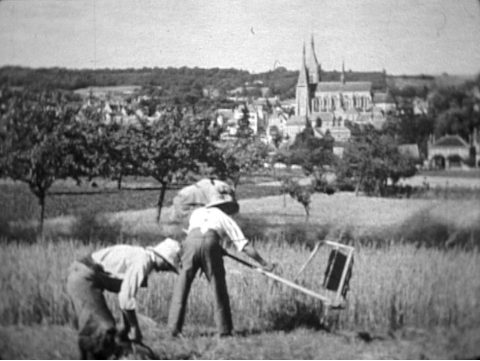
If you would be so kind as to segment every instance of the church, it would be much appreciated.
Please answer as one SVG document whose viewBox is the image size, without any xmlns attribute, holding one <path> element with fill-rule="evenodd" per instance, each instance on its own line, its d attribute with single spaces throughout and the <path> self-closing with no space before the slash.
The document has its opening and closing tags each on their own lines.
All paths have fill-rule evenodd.
<svg viewBox="0 0 480 361">
<path fill-rule="evenodd" d="M 292 137 L 303 129 L 307 121 L 310 122 L 317 136 L 322 137 L 328 132 L 337 142 L 345 142 L 350 138 L 351 132 L 345 125 L 346 120 L 358 123 L 370 123 L 374 125 L 384 121 L 384 113 L 380 108 L 375 106 L 374 99 L 383 93 L 374 94 L 371 81 L 349 81 L 346 77 L 345 69 L 343 63 L 339 81 L 323 81 L 322 76 L 322 69 L 315 53 L 314 39 L 312 35 L 311 42 L 311 48 L 307 60 L 305 45 L 303 47 L 303 55 L 296 90 L 295 115 L 291 117 L 287 123 L 287 134 Z"/>
</svg>

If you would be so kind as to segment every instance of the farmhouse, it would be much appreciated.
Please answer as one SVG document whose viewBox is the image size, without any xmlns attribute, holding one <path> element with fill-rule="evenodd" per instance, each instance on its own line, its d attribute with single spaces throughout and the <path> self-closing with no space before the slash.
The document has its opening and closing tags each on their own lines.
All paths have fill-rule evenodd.
<svg viewBox="0 0 480 361">
<path fill-rule="evenodd" d="M 428 143 L 428 164 L 429 168 L 447 169 L 457 167 L 461 167 L 463 162 L 468 161 L 473 155 L 476 159 L 475 162 L 478 166 L 478 156 L 474 156 L 476 152 L 478 154 L 478 143 L 476 135 L 472 138 L 473 144 L 469 144 L 458 135 L 445 135 L 437 140 L 432 136 Z"/>
</svg>

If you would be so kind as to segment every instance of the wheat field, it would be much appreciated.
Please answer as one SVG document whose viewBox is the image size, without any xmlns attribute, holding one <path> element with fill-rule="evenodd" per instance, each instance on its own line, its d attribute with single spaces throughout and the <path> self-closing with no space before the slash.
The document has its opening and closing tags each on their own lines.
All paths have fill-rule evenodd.
<svg viewBox="0 0 480 361">
<path fill-rule="evenodd" d="M 345 310 L 339 312 L 339 327 L 346 329 L 390 330 L 406 326 L 428 328 L 443 326 L 465 328 L 480 324 L 480 255 L 476 252 L 450 251 L 416 248 L 411 245 L 394 245 L 381 249 L 365 248 L 357 249 L 347 306 Z M 2 325 L 25 324 L 74 324 L 75 319 L 72 307 L 65 290 L 65 281 L 71 261 L 95 249 L 71 240 L 58 243 L 35 244 L 31 245 L 2 244 L 0 255 L 1 282 L 0 321 Z M 227 278 L 235 327 L 241 330 L 286 330 L 301 326 L 316 326 L 322 310 L 319 302 L 273 281 L 226 258 Z M 174 274 L 156 274 L 151 277 L 148 289 L 139 292 L 139 311 L 161 323 L 166 321 L 174 278 Z M 189 302 L 186 324 L 187 332 L 201 332 L 214 327 L 213 319 L 212 296 L 204 277 L 200 277 L 194 284 Z M 278 273 L 288 279 L 293 279 L 309 254 L 309 250 L 300 246 L 281 246 L 270 244 L 258 244 L 257 248 L 263 255 L 279 264 Z M 321 284 L 327 253 L 322 251 L 300 276 L 299 282 L 309 288 L 321 292 Z M 115 297 L 109 295 L 108 299 L 114 310 L 118 311 Z"/>
</svg>

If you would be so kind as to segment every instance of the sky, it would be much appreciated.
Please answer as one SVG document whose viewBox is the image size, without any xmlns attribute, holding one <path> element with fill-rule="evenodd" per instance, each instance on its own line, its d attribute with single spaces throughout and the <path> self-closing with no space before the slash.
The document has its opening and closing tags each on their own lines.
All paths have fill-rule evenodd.
<svg viewBox="0 0 480 361">
<path fill-rule="evenodd" d="M 363 71 L 380 71 L 384 69 L 390 74 L 451 74 L 472 75 L 480 72 L 480 0 L 229 0 L 0 0 L 0 65 L 18 65 L 32 67 L 101 68 L 186 67 L 243 69 L 255 73 L 267 71 L 282 66 L 290 70 L 298 70 L 302 61 L 302 46 L 306 42 L 308 55 L 311 36 L 314 36 L 316 55 L 324 70 L 340 70 L 344 61 L 346 70 Z"/>
</svg>

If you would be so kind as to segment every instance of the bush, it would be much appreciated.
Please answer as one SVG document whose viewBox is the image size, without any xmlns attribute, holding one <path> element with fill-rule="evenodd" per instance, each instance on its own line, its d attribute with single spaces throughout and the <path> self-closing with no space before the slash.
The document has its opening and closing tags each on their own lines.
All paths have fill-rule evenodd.
<svg viewBox="0 0 480 361">
<path fill-rule="evenodd" d="M 244 215 L 239 214 L 235 216 L 235 220 L 244 234 L 247 239 L 251 240 L 262 239 L 266 237 L 265 230 L 265 226 L 266 222 L 264 219 L 257 217 L 253 218 L 247 217 Z"/>
<path fill-rule="evenodd" d="M 427 209 L 414 215 L 403 223 L 399 228 L 396 238 L 408 243 L 413 243 L 419 246 L 430 248 L 446 248 L 459 247 L 469 249 L 478 248 L 480 237 L 480 219 L 476 224 L 464 229 L 433 217 Z"/>
<path fill-rule="evenodd" d="M 31 223 L 23 222 L 16 222 L 12 219 L 10 215 L 2 212 L 0 215 L 0 238 L 1 238 L 8 242 L 14 241 L 19 242 L 32 243 L 36 241 L 37 235 L 37 231 L 35 225 Z"/>
<path fill-rule="evenodd" d="M 112 222 L 104 215 L 94 212 L 84 211 L 76 218 L 72 226 L 71 235 L 74 239 L 78 239 L 85 243 L 98 242 L 109 244 L 119 243 L 122 238 L 121 224 L 118 222 Z"/>
</svg>

